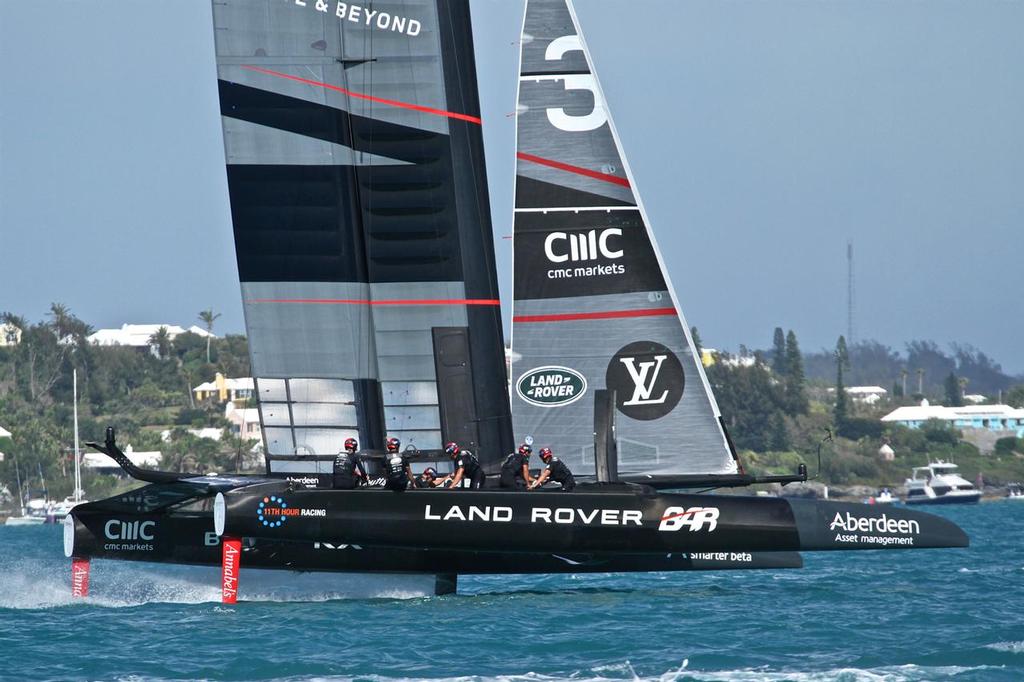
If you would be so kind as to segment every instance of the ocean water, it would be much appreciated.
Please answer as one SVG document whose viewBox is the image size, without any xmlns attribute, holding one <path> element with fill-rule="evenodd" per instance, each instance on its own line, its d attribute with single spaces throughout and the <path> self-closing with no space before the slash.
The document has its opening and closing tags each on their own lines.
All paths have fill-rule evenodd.
<svg viewBox="0 0 1024 682">
<path fill-rule="evenodd" d="M 996 502 L 970 507 L 940 509 L 969 532 L 974 546 L 966 550 L 871 551 L 806 554 L 804 570 L 668 574 L 462 577 L 458 596 L 426 597 L 415 584 L 374 577 L 348 577 L 342 590 L 331 589 L 298 601 L 285 590 L 227 608 L 219 603 L 216 580 L 189 584 L 185 576 L 126 563 L 94 562 L 90 598 L 72 601 L 59 527 L 0 528 L 0 680 L 368 680 L 374 682 L 397 680 L 655 680 L 808 681 L 1024 680 L 1024 502 Z"/>
</svg>

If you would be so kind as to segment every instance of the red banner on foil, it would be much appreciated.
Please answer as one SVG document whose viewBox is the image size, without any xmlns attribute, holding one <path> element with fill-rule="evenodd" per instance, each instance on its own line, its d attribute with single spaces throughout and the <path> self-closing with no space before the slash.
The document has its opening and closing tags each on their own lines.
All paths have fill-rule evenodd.
<svg viewBox="0 0 1024 682">
<path fill-rule="evenodd" d="M 72 597 L 88 597 L 89 583 L 90 561 L 86 559 L 72 558 Z"/>
<path fill-rule="evenodd" d="M 240 567 L 241 545 L 241 539 L 224 537 L 222 541 L 222 603 L 233 604 L 237 602 L 238 580 Z"/>
</svg>

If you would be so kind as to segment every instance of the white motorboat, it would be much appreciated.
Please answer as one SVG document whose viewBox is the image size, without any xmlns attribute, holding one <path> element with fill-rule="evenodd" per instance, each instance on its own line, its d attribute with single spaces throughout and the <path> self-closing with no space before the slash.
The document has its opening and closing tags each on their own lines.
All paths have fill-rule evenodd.
<svg viewBox="0 0 1024 682">
<path fill-rule="evenodd" d="M 914 467 L 911 478 L 906 480 L 907 497 L 905 501 L 907 505 L 924 504 L 964 504 L 977 503 L 981 497 L 981 491 L 957 473 L 958 466 L 949 462 L 936 461 L 923 467 Z"/>
</svg>

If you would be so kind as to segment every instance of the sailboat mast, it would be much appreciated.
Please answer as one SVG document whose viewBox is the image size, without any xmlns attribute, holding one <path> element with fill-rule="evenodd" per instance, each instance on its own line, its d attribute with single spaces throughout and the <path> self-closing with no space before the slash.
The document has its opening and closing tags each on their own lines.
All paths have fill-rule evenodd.
<svg viewBox="0 0 1024 682">
<path fill-rule="evenodd" d="M 21 515 L 24 516 L 25 512 L 24 505 L 25 501 L 20 478 L 20 467 L 19 467 L 17 455 L 15 454 L 14 458 L 16 469 L 16 475 L 19 498 L 19 507 L 21 511 Z"/>
<path fill-rule="evenodd" d="M 73 404 L 74 426 L 74 492 L 73 494 L 75 502 L 81 501 L 81 484 L 80 465 L 79 442 L 78 405 L 77 380 L 77 369 L 73 369 Z"/>
</svg>

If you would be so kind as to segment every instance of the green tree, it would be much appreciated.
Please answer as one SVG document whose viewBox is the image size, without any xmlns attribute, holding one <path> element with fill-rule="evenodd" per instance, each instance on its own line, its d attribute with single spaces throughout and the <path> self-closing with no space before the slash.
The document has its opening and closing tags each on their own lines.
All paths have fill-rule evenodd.
<svg viewBox="0 0 1024 682">
<path fill-rule="evenodd" d="M 1010 389 L 1005 396 L 1005 403 L 1016 408 L 1024 408 L 1024 384 L 1020 384 Z"/>
<path fill-rule="evenodd" d="M 151 335 L 149 341 L 151 345 L 157 352 L 157 356 L 161 359 L 165 359 L 170 356 L 171 348 L 171 338 L 168 330 L 166 326 L 161 326 L 155 333 Z"/>
<path fill-rule="evenodd" d="M 790 449 L 790 440 L 784 417 L 781 412 L 775 412 L 770 418 L 768 432 L 768 445 L 771 451 L 785 451 Z"/>
<path fill-rule="evenodd" d="M 835 389 L 835 403 L 833 411 L 834 424 L 838 433 L 842 434 L 844 428 L 849 417 L 848 397 L 845 390 L 844 379 L 844 372 L 847 368 L 848 358 L 847 346 L 844 336 L 840 336 L 837 342 L 835 353 L 836 370 L 837 374 Z"/>
<path fill-rule="evenodd" d="M 802 358 L 795 333 L 789 329 L 785 341 L 785 372 L 783 381 L 786 407 L 790 415 L 806 414 L 809 408 L 809 403 L 805 389 L 805 379 Z"/>
<path fill-rule="evenodd" d="M 947 406 L 954 407 L 958 407 L 963 405 L 961 386 L 957 376 L 952 372 L 950 372 L 944 382 L 945 397 Z"/>
<path fill-rule="evenodd" d="M 200 311 L 198 315 L 200 320 L 202 321 L 208 334 L 206 348 L 206 359 L 207 363 L 210 363 L 210 346 L 213 333 L 214 323 L 221 315 L 220 313 L 214 313 L 213 308 Z"/>
<path fill-rule="evenodd" d="M 787 359 L 786 338 L 782 327 L 776 327 L 774 331 L 773 340 L 773 347 L 771 365 L 772 371 L 781 377 L 787 375 Z"/>
<path fill-rule="evenodd" d="M 692 326 L 690 330 L 691 336 L 697 356 L 702 362 L 702 341 L 696 326 Z"/>
</svg>

